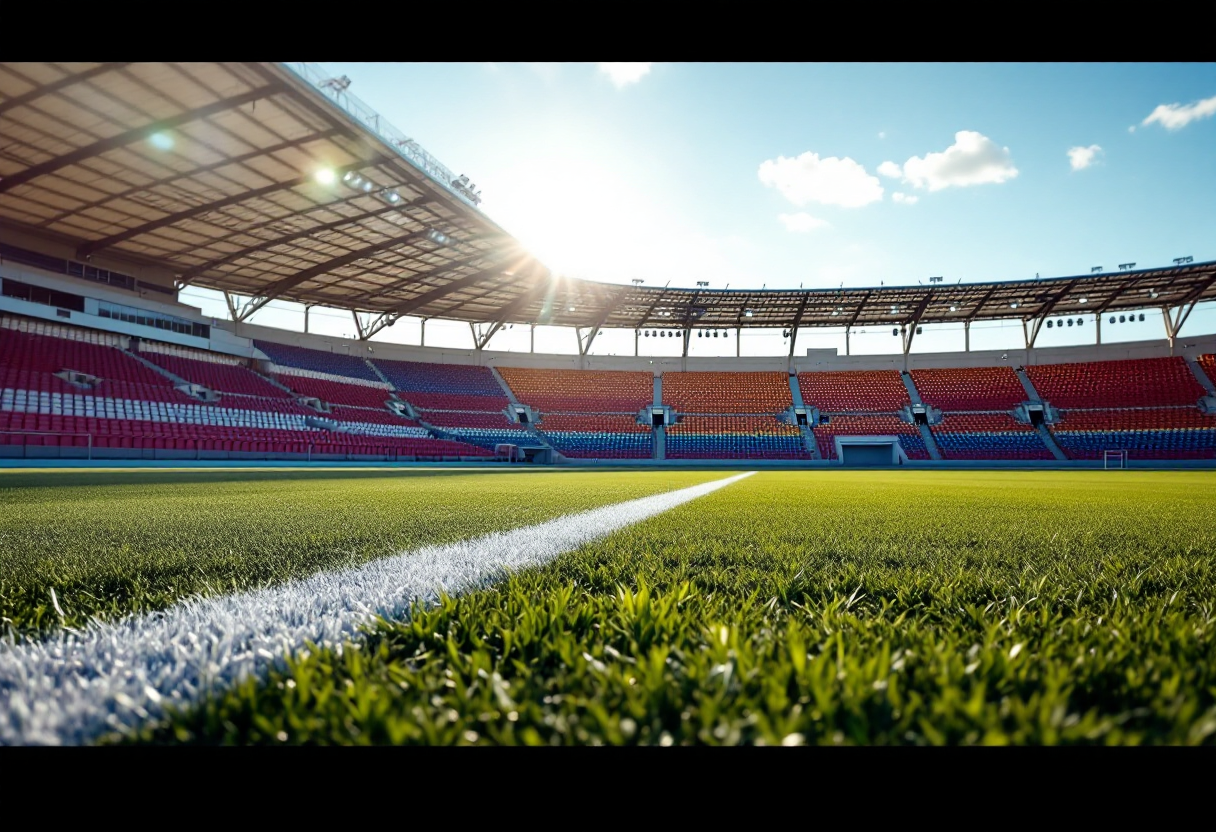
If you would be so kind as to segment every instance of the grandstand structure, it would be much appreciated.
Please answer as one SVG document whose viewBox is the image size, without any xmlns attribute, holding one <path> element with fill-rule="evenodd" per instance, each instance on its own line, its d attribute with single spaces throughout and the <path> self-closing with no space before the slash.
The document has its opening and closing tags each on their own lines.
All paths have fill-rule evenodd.
<svg viewBox="0 0 1216 832">
<path fill-rule="evenodd" d="M 1216 336 L 1177 338 L 1196 304 L 1216 300 L 1216 263 L 1177 263 L 1170 267 L 1039 280 L 834 290 L 719 290 L 603 284 L 553 274 L 482 212 L 468 184 L 310 65 L 267 62 L 112 63 L 0 63 L 0 345 L 0 458 L 264 459 L 426 461 L 536 460 L 578 464 L 733 463 L 816 466 L 847 462 L 840 449 L 856 438 L 889 442 L 910 465 L 1091 465 L 1109 451 L 1125 451 L 1132 464 L 1216 462 Z M 1019 319 L 1026 338 L 1018 351 L 923 354 L 911 350 L 921 326 Z M 359 336 L 353 340 L 291 332 L 259 326 L 250 317 L 276 299 L 349 311 Z M 787 355 L 703 359 L 686 354 L 693 331 L 754 328 L 788 329 Z M 372 338 L 405 316 L 469 322 L 475 347 L 462 351 L 395 344 Z M 567 326 L 578 339 L 577 355 L 495 352 L 493 335 L 510 324 Z M 663 332 L 684 342 L 680 357 L 596 356 L 590 350 L 599 331 L 612 328 Z M 1161 310 L 1165 337 L 1155 341 L 1103 345 L 1100 322 L 1113 311 Z M 1094 315 L 1096 344 L 1076 347 L 1036 348 L 1038 332 L 1055 317 Z M 888 327 L 903 338 L 898 356 L 851 356 L 847 333 L 866 325 Z M 209 319 L 177 297 L 189 285 L 223 292 L 231 319 Z M 847 349 L 795 352 L 799 329 L 844 327 Z"/>
</svg>

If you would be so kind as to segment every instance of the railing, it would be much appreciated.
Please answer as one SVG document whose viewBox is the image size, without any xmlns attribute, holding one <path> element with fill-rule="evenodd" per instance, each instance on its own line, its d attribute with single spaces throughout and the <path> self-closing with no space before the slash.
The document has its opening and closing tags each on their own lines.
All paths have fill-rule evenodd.
<svg viewBox="0 0 1216 832">
<path fill-rule="evenodd" d="M 405 135 L 365 103 L 339 85 L 331 83 L 335 79 L 318 65 L 306 62 L 281 62 L 290 70 L 324 95 L 336 105 L 361 124 L 383 139 L 411 164 L 471 207 L 478 208 L 478 202 L 451 184 L 458 179 L 455 174 L 419 145 L 415 140 Z"/>
</svg>

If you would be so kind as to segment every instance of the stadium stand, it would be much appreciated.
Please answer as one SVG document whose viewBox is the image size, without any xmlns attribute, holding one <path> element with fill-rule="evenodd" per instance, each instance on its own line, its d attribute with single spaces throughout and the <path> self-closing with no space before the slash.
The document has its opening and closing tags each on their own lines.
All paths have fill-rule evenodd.
<svg viewBox="0 0 1216 832">
<path fill-rule="evenodd" d="M 650 426 L 639 424 L 634 415 L 583 414 L 573 413 L 553 413 L 545 415 L 539 426 L 540 433 L 562 454 L 574 458 L 634 459 L 649 458 L 653 455 L 652 432 Z"/>
<path fill-rule="evenodd" d="M 313 397 L 329 404 L 384 410 L 386 401 L 392 398 L 391 392 L 383 383 L 371 384 L 355 384 L 341 382 L 334 378 L 320 378 L 312 376 L 276 373 L 275 380 L 302 396 Z"/>
<path fill-rule="evenodd" d="M 718 458 L 723 459 L 809 459 L 810 455 L 805 446 L 800 432 L 797 427 L 777 421 L 775 417 L 718 415 L 712 416 L 690 416 L 683 416 L 677 424 L 666 429 L 666 456 L 670 459 Z"/>
<path fill-rule="evenodd" d="M 1206 354 L 1200 357 L 1199 362 L 1201 368 L 1210 381 L 1216 384 L 1216 354 Z"/>
<path fill-rule="evenodd" d="M 503 367 L 498 370 L 518 400 L 543 412 L 594 413 L 637 413 L 640 409 L 653 403 L 653 375 L 648 373 L 617 371 L 587 371 L 528 369 Z"/>
<path fill-rule="evenodd" d="M 930 457 L 916 426 L 903 421 L 894 415 L 850 415 L 832 416 L 829 423 L 815 426 L 813 430 L 822 457 L 826 459 L 837 459 L 834 437 L 838 435 L 898 435 L 902 447 L 910 459 L 924 460 Z"/>
<path fill-rule="evenodd" d="M 954 413 L 944 415 L 942 422 L 930 428 L 944 459 L 977 460 L 1050 460 L 1054 458 L 1035 429 L 1030 425 L 1018 422 L 1006 413 Z"/>
<path fill-rule="evenodd" d="M 337 353 L 281 344 L 255 339 L 254 346 L 264 353 L 277 367 L 291 367 L 333 375 L 372 381 L 381 381 L 378 377 L 362 358 L 343 353 Z"/>
<path fill-rule="evenodd" d="M 970 368 L 917 369 L 911 370 L 911 376 L 923 402 L 944 411 L 962 412 L 977 411 L 1010 410 L 1028 398 L 1014 370 L 1006 366 L 998 367 Z"/>
<path fill-rule="evenodd" d="M 893 413 L 912 403 L 898 371 L 893 370 L 873 371 L 838 371 L 799 373 L 798 378 L 804 404 L 814 406 L 827 413 L 850 413 L 854 412 Z"/>
<path fill-rule="evenodd" d="M 1059 409 L 1076 408 L 1161 407 L 1176 405 L 1195 405 L 1205 393 L 1182 357 L 1161 358 L 1048 365 L 1029 365 L 1024 369 L 1042 398 Z"/>
<path fill-rule="evenodd" d="M 376 359 L 374 363 L 394 387 L 400 397 L 420 409 L 494 412 L 504 410 L 510 402 L 490 370 L 485 367 Z"/>
<path fill-rule="evenodd" d="M 181 347 L 157 344 L 153 342 L 142 342 L 138 354 L 141 358 L 162 368 L 184 380 L 216 391 L 263 398 L 290 398 L 291 394 L 275 386 L 248 368 L 238 359 Z"/>
<path fill-rule="evenodd" d="M 787 374 L 776 372 L 676 372 L 663 374 L 662 381 L 663 404 L 672 406 L 678 413 L 712 414 L 774 414 L 787 409 L 793 404 Z"/>
<path fill-rule="evenodd" d="M 1193 407 L 1110 410 L 1061 410 L 1060 419 L 1050 430 L 1058 443 L 1072 459 L 1100 459 L 1104 450 L 1126 450 L 1130 459 L 1216 459 L 1216 414 L 1205 414 Z"/>
</svg>

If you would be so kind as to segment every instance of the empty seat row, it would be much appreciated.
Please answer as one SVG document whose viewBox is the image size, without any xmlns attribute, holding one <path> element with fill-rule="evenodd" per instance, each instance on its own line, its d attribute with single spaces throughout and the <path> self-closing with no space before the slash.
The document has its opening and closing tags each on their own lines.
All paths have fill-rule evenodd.
<svg viewBox="0 0 1216 832">
<path fill-rule="evenodd" d="M 1042 398 L 1058 408 L 1088 408 L 1157 407 L 1195 404 L 1206 393 L 1182 357 L 1161 358 L 1063 364 L 1029 365 L 1024 370 Z"/>
<path fill-rule="evenodd" d="M 1009 410 L 1029 398 L 1014 369 L 1006 366 L 993 367 L 925 369 L 915 369 L 911 371 L 911 377 L 923 402 L 944 411 L 964 411 Z"/>
<path fill-rule="evenodd" d="M 846 412 L 894 413 L 912 402 L 899 373 L 894 370 L 874 371 L 838 371 L 799 373 L 798 380 L 804 403 L 829 413 Z"/>
<path fill-rule="evenodd" d="M 603 370 L 589 371 L 533 369 L 502 367 L 498 370 L 519 401 L 543 412 L 602 413 L 636 413 L 642 408 L 653 403 L 653 377 L 652 373 Z"/>
<path fill-rule="evenodd" d="M 349 352 L 334 352 L 287 345 L 255 339 L 253 344 L 270 359 L 275 365 L 316 371 L 338 376 L 345 376 L 373 381 L 381 380 L 361 356 L 348 354 Z"/>
<path fill-rule="evenodd" d="M 780 412 L 789 408 L 793 402 L 787 374 L 778 372 L 677 372 L 662 374 L 662 402 L 682 413 L 748 413 L 759 414 Z"/>
</svg>

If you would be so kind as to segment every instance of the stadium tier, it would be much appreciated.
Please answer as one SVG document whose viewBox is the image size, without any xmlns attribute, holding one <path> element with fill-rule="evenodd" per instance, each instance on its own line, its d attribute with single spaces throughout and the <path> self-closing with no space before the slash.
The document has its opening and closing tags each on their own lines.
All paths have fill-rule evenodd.
<svg viewBox="0 0 1216 832">
<path fill-rule="evenodd" d="M 1062 410 L 1058 421 L 1051 429 L 1056 441 L 1071 459 L 1100 459 L 1106 450 L 1127 450 L 1131 459 L 1216 459 L 1216 414 L 1205 414 L 1193 407 L 1113 410 Z"/>
<path fill-rule="evenodd" d="M 811 459 L 798 427 L 780 422 L 772 416 L 690 416 L 682 416 L 678 424 L 666 428 L 666 456 L 670 459 L 696 459 L 705 458 L 736 459 Z"/>
<path fill-rule="evenodd" d="M 371 423 L 402 426 L 417 426 L 417 422 L 390 412 L 383 408 L 379 409 L 347 406 L 333 406 L 328 418 L 340 421 Z"/>
<path fill-rule="evenodd" d="M 1199 362 L 1201 368 L 1209 380 L 1216 385 L 1216 354 L 1206 354 L 1200 357 Z"/>
<path fill-rule="evenodd" d="M 617 371 L 586 371 L 530 369 L 503 367 L 498 370 L 519 401 L 543 412 L 602 413 L 637 413 L 640 409 L 653 403 L 653 375 L 649 373 Z"/>
<path fill-rule="evenodd" d="M 838 371 L 799 373 L 798 379 L 804 403 L 828 413 L 866 412 L 877 413 L 894 413 L 912 403 L 898 371 L 892 370 L 873 371 Z"/>
<path fill-rule="evenodd" d="M 932 433 L 944 459 L 975 460 L 993 459 L 1032 460 L 1050 460 L 1055 458 L 1033 426 L 1019 422 L 1006 413 L 957 413 L 944 415 L 940 423 L 932 427 Z"/>
<path fill-rule="evenodd" d="M 1005 366 L 1000 367 L 969 368 L 917 369 L 911 370 L 911 376 L 923 402 L 944 411 L 979 411 L 1010 410 L 1029 398 L 1013 368 Z"/>
<path fill-rule="evenodd" d="M 502 411 L 511 403 L 490 369 L 471 365 L 458 365 L 376 359 L 374 363 L 398 392 L 400 398 L 421 409 L 490 412 Z"/>
<path fill-rule="evenodd" d="M 1045 365 L 1030 365 L 1025 368 L 1027 375 L 1042 398 L 1058 408 L 1158 407 L 1176 405 L 1195 405 L 1205 392 L 1182 357 Z"/>
<path fill-rule="evenodd" d="M 214 391 L 266 398 L 291 398 L 291 394 L 272 384 L 242 364 L 239 360 L 201 351 L 177 347 L 165 347 L 144 341 L 138 354 L 143 359 L 164 369 L 185 381 L 200 385 Z"/>
<path fill-rule="evenodd" d="M 551 413 L 544 416 L 539 428 L 542 435 L 563 455 L 574 458 L 630 459 L 647 459 L 653 456 L 652 430 L 649 425 L 639 424 L 633 415 L 577 414 Z"/>
<path fill-rule="evenodd" d="M 826 459 L 837 459 L 834 437 L 838 435 L 895 435 L 899 437 L 900 444 L 909 458 L 917 460 L 926 460 L 930 458 L 916 426 L 903 421 L 894 415 L 853 415 L 833 416 L 828 424 L 820 424 L 813 429 L 822 457 Z"/>
<path fill-rule="evenodd" d="M 662 374 L 662 403 L 671 406 L 680 413 L 723 414 L 729 413 L 750 414 L 778 413 L 787 409 L 793 404 L 787 375 L 779 372 L 676 372 Z"/>
<path fill-rule="evenodd" d="M 311 376 L 277 373 L 274 378 L 281 384 L 302 396 L 312 397 L 333 405 L 340 405 L 384 410 L 386 402 L 392 398 L 391 392 L 382 382 L 363 384 L 347 383 L 341 382 L 334 378 L 319 378 Z"/>
<path fill-rule="evenodd" d="M 375 381 L 381 381 L 373 369 L 360 357 L 342 353 L 337 353 L 269 342 L 255 339 L 254 346 L 263 352 L 278 367 L 291 367 L 333 375 Z"/>
</svg>

